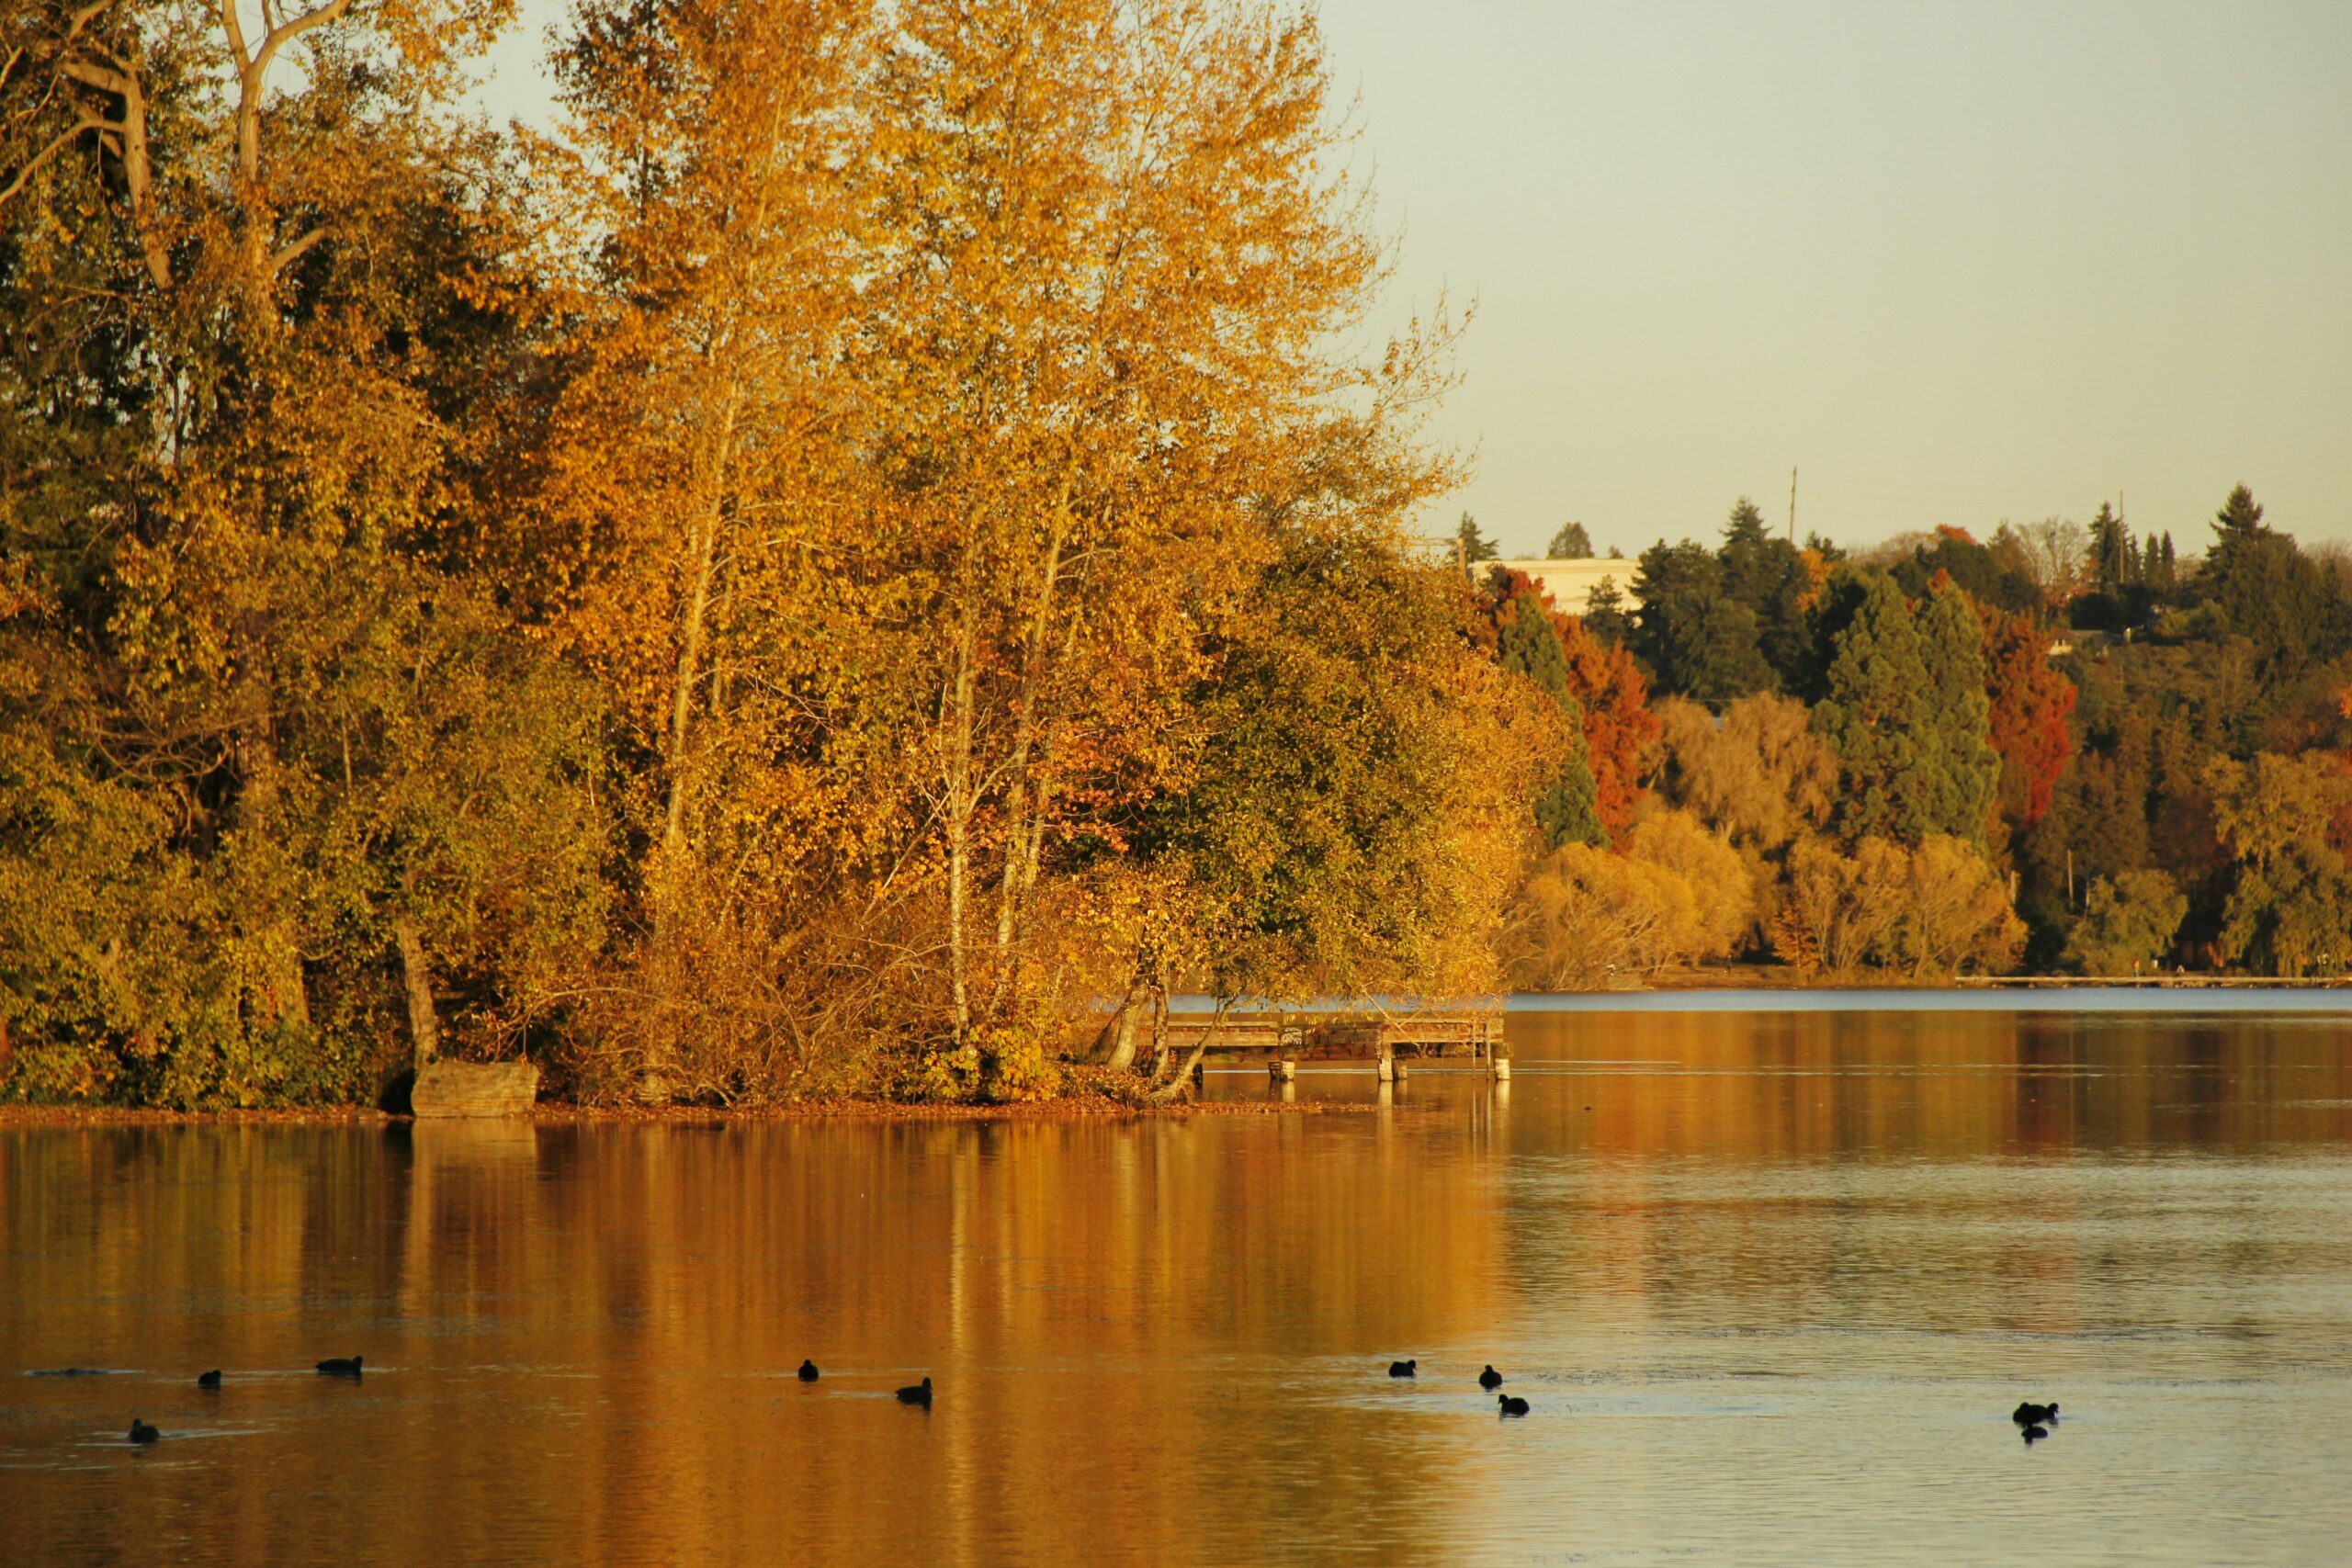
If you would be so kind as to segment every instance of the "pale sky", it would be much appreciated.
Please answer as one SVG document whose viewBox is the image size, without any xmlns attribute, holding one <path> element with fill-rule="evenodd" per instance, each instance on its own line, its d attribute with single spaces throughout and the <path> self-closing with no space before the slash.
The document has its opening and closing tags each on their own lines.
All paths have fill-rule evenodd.
<svg viewBox="0 0 2352 1568">
<path fill-rule="evenodd" d="M 2352 0 L 2230 4 L 1781 0 L 1322 0 L 1319 10 L 1340 96 L 1359 97 L 1360 152 L 1400 249 L 1392 320 L 1449 294 L 1477 308 L 1438 437 L 1478 455 L 1474 480 L 1430 516 L 1435 532 L 1469 509 L 1509 554 L 1534 554 L 1569 517 L 1631 555 L 1661 536 L 1713 537 L 1740 492 L 1785 524 L 1791 465 L 1800 467 L 1795 527 L 1863 543 L 1908 528 L 2088 515 L 2120 491 L 2135 529 L 2169 529 L 2188 553 L 2233 483 L 2249 482 L 2275 525 L 2307 539 L 2352 538 Z M 527 0 L 485 100 L 529 115 L 544 102 L 535 66 L 549 0 Z"/>
</svg>

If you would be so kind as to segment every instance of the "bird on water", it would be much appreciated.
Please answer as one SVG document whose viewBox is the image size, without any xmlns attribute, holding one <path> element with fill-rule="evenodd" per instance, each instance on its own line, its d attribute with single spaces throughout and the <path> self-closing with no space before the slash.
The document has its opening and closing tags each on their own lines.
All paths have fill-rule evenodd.
<svg viewBox="0 0 2352 1568">
<path fill-rule="evenodd" d="M 2055 1419 L 2060 1412 L 2057 1403 L 2044 1404 L 2028 1402 L 2019 1404 L 2012 1413 L 2012 1419 L 2022 1427 L 2045 1424 Z"/>
<path fill-rule="evenodd" d="M 1487 1364 L 1476 1381 L 1483 1389 L 1493 1393 L 1504 1380 L 1491 1364 Z"/>
<path fill-rule="evenodd" d="M 797 1378 L 804 1382 L 813 1382 L 820 1380 L 820 1371 L 812 1359 L 804 1359 L 797 1371 Z"/>
<path fill-rule="evenodd" d="M 1498 1394 L 1498 1410 L 1501 1416 L 1523 1416 L 1529 1414 L 1530 1405 L 1524 1398 Z"/>
<path fill-rule="evenodd" d="M 920 1405 L 927 1410 L 932 1406 L 933 1395 L 933 1380 L 926 1375 L 920 1384 L 899 1388 L 895 1395 L 901 1404 Z"/>
<path fill-rule="evenodd" d="M 157 1427 L 134 1416 L 127 1438 L 131 1444 L 153 1444 L 160 1439 L 160 1432 Z"/>
<path fill-rule="evenodd" d="M 196 1382 L 201 1388 L 217 1391 L 222 1384 L 222 1372 L 216 1369 L 201 1373 Z"/>
<path fill-rule="evenodd" d="M 1411 1359 L 1391 1361 L 1388 1370 L 1388 1375 L 1392 1378 L 1414 1378 L 1417 1374 L 1417 1359 Z"/>
<path fill-rule="evenodd" d="M 348 1358 L 332 1358 L 316 1362 L 316 1371 L 322 1375 L 357 1377 L 362 1375 L 363 1357 L 356 1355 Z"/>
</svg>

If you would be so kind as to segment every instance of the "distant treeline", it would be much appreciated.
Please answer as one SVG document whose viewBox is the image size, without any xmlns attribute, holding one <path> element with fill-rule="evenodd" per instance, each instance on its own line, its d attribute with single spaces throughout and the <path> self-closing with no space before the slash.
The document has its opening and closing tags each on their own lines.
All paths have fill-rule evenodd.
<svg viewBox="0 0 2352 1568">
<path fill-rule="evenodd" d="M 2224 500 L 2201 554 L 2180 556 L 2169 533 L 2140 537 L 2104 502 L 2087 528 L 2061 520 L 1997 528 L 1987 544 L 1953 526 L 1849 553 L 1815 536 L 1802 547 L 1773 536 L 1747 500 L 1734 506 L 1718 545 L 1659 542 L 1629 566 L 1636 612 L 1603 593 L 1580 621 L 1548 614 L 1527 578 L 1484 568 L 1507 663 L 1528 670 L 1583 716 L 1588 756 L 1564 773 L 1544 818 L 1554 846 L 1519 898 L 1507 952 L 1521 983 L 1568 987 L 1716 960 L 1777 961 L 1815 974 L 2029 970 L 2111 976 L 2188 968 L 2292 976 L 2352 970 L 2352 560 L 2339 547 L 2304 552 L 2240 486 Z M 1484 550 L 1469 523 L 1464 558 Z"/>
<path fill-rule="evenodd" d="M 1642 611 L 1564 621 L 1527 590 L 1425 558 L 1408 525 L 1460 477 L 1419 431 L 1447 375 L 1450 319 L 1349 353 L 1386 265 L 1340 144 L 1313 20 L 1250 0 L 582 0 L 553 45 L 560 128 L 501 131 L 455 114 L 468 62 L 507 18 L 499 0 L 198 12 L 165 0 L 30 1 L 0 20 L 0 1099 L 237 1105 L 374 1099 L 417 1053 L 532 1056 L 572 1096 L 732 1102 L 841 1092 L 1009 1099 L 1051 1092 L 1076 1055 L 1144 1095 L 1188 1082 L 1159 1024 L 1170 994 L 1446 993 L 1592 980 L 1745 953 L 1824 970 L 2189 959 L 2297 970 L 2345 951 L 2336 757 L 2343 603 L 2334 579 L 2236 499 L 2201 564 L 2125 536 L 1939 536 L 1865 564 L 1774 540 L 1744 511 L 1719 548 L 1661 546 L 1640 561 Z M 2120 639 L 2046 657 L 2065 616 Z"/>
</svg>

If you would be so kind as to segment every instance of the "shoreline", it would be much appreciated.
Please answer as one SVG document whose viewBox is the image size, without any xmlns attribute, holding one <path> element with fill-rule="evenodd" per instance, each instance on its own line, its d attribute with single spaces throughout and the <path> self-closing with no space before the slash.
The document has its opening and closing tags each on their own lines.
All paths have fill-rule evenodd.
<svg viewBox="0 0 2352 1568">
<path fill-rule="evenodd" d="M 1080 1122 L 1282 1115 L 1362 1115 L 1380 1108 L 1362 1102 L 1311 1100 L 1283 1101 L 1220 1100 L 1134 1106 L 1100 1096 L 1084 1095 L 1002 1104 L 935 1103 L 855 1100 L 771 1106 L 713 1107 L 706 1106 L 623 1107 L 542 1101 L 524 1115 L 423 1118 L 432 1126 L 571 1126 L 669 1125 L 718 1127 L 757 1122 Z M 416 1126 L 420 1118 L 373 1108 L 340 1107 L 188 1110 L 119 1106 L 0 1105 L 0 1132 L 20 1127 L 196 1126 Z"/>
</svg>

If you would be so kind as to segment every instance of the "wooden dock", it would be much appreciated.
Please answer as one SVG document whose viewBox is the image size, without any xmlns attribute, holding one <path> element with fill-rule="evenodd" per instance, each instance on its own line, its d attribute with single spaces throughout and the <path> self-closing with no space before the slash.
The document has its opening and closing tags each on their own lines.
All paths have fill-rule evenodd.
<svg viewBox="0 0 2352 1568">
<path fill-rule="evenodd" d="M 1509 1048 L 1504 1039 L 1499 1008 L 1371 1012 L 1229 1016 L 1222 1020 L 1197 1014 L 1170 1015 L 1166 1024 L 1168 1049 L 1187 1055 L 1204 1043 L 1204 1058 L 1263 1059 L 1275 1081 L 1291 1081 L 1304 1061 L 1343 1061 L 1367 1064 L 1383 1082 L 1406 1077 L 1411 1061 L 1462 1057 L 1469 1067 L 1508 1080 L 1510 1071 Z"/>
</svg>

